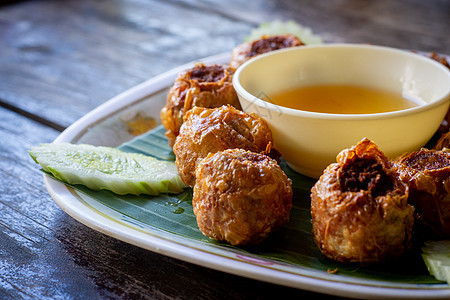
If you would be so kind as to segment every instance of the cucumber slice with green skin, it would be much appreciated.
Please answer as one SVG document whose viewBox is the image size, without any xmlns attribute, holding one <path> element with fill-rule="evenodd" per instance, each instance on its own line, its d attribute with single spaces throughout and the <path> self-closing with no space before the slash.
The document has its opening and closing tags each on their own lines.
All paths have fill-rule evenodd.
<svg viewBox="0 0 450 300">
<path fill-rule="evenodd" d="M 431 275 L 433 275 L 437 280 L 445 281 L 450 285 L 450 240 L 442 240 L 440 241 L 427 241 L 422 248 L 422 256 L 427 267 Z"/>
<path fill-rule="evenodd" d="M 33 147 L 28 152 L 35 161 L 42 166 L 43 170 L 49 172 L 58 179 L 69 184 L 81 184 L 95 190 L 106 189 L 118 194 L 138 194 L 158 195 L 162 193 L 181 193 L 186 186 L 182 181 L 173 162 L 159 160 L 155 158 L 135 153 L 127 153 L 114 148 L 81 144 L 59 143 L 51 143 Z"/>
</svg>

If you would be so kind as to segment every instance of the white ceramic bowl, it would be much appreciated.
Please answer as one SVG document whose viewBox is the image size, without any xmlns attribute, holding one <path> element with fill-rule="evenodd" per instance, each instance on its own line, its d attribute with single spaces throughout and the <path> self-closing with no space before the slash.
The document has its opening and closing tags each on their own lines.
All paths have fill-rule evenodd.
<svg viewBox="0 0 450 300">
<path fill-rule="evenodd" d="M 267 121 L 272 130 L 275 147 L 281 152 L 282 156 L 294 170 L 305 175 L 316 178 L 320 176 L 327 165 L 334 162 L 338 153 L 342 150 L 352 146 L 365 137 L 373 140 L 389 158 L 418 149 L 427 143 L 436 131 L 449 108 L 450 90 L 450 72 L 447 68 L 431 59 L 413 52 L 378 46 L 347 44 L 329 44 L 327 45 L 303 46 L 274 51 L 255 57 L 239 67 L 234 76 L 233 83 L 244 111 L 256 113 Z M 271 95 L 297 87 L 322 84 L 335 84 L 365 86 L 397 92 L 411 98 L 420 99 L 424 102 L 419 106 L 399 111 L 371 114 L 332 114 L 304 111 L 279 106 L 270 102 Z"/>
</svg>

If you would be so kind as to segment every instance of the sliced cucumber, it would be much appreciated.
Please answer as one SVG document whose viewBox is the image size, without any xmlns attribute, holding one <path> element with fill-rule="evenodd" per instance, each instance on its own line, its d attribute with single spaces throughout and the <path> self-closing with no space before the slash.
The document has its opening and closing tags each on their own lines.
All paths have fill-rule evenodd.
<svg viewBox="0 0 450 300">
<path fill-rule="evenodd" d="M 77 145 L 68 143 L 51 143 L 33 147 L 28 152 L 35 161 L 42 166 L 43 170 L 49 172 L 58 179 L 69 184 L 81 184 L 95 190 L 106 189 L 118 194 L 142 194 L 157 195 L 161 193 L 180 193 L 186 186 L 182 181 L 173 162 L 159 160 L 155 158 L 140 154 L 124 152 L 114 148 L 81 144 Z"/>
<path fill-rule="evenodd" d="M 431 275 L 437 279 L 443 281 L 445 281 L 450 284 L 450 240 L 442 240 L 440 241 L 427 241 L 422 248 L 422 256 L 427 267 Z"/>
</svg>

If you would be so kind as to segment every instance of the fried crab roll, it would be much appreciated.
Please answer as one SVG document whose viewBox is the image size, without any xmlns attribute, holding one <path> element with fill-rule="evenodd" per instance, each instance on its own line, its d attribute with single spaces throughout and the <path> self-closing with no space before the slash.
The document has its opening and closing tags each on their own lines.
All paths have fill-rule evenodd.
<svg viewBox="0 0 450 300">
<path fill-rule="evenodd" d="M 229 65 L 232 69 L 236 69 L 245 62 L 250 59 L 258 55 L 268 52 L 280 49 L 304 45 L 299 38 L 293 35 L 289 34 L 281 35 L 267 36 L 263 35 L 260 39 L 247 42 L 239 45 L 233 49 L 232 54 L 231 60 Z"/>
<path fill-rule="evenodd" d="M 438 132 L 445 133 L 449 131 L 450 129 L 450 107 L 445 117 L 440 126 L 438 130 Z M 429 58 L 430 58 L 440 63 L 446 67 L 450 69 L 450 65 L 445 56 L 439 55 L 435 52 L 434 51 L 430 53 Z"/>
<path fill-rule="evenodd" d="M 285 174 L 276 161 L 265 155 L 241 149 L 228 149 L 228 150 L 211 153 L 200 163 L 196 171 L 197 180 L 194 188 L 193 201 L 193 209 L 200 231 L 205 235 L 216 240 L 225 241 L 233 245 L 246 245 L 259 243 L 268 237 L 270 233 L 276 231 L 285 223 L 289 221 L 290 211 L 292 207 L 292 193 L 291 181 Z"/>
<path fill-rule="evenodd" d="M 450 131 L 446 133 L 441 135 L 441 136 L 437 142 L 435 147 L 433 148 L 436 150 L 443 150 L 449 152 L 450 152 Z"/>
<path fill-rule="evenodd" d="M 415 207 L 418 218 L 424 225 L 431 229 L 440 236 L 446 238 L 450 238 L 450 152 L 435 150 L 421 149 L 421 150 L 401 156 L 395 162 L 400 178 L 409 185 L 409 202 Z"/>
<path fill-rule="evenodd" d="M 450 69 L 450 65 L 446 58 L 444 56 L 440 55 L 439 56 L 436 52 L 432 51 L 429 56 L 432 59 L 442 64 L 448 68 Z"/>
<path fill-rule="evenodd" d="M 192 68 L 180 73 L 175 80 L 173 85 L 168 92 L 166 105 L 163 108 L 160 113 L 162 123 L 166 129 L 166 135 L 169 140 L 170 146 L 173 146 L 176 137 L 183 122 L 183 118 L 184 114 L 195 106 L 213 108 L 229 104 L 241 110 L 241 107 L 236 93 L 233 87 L 232 82 L 233 73 L 226 65 L 206 65 L 198 63 Z"/>
<path fill-rule="evenodd" d="M 255 114 L 243 112 L 231 106 L 221 106 L 223 107 L 211 109 L 199 107 L 195 107 L 187 113 L 179 134 L 173 147 L 173 151 L 176 157 L 176 165 L 181 178 L 185 184 L 194 187 L 195 181 L 195 169 L 199 162 L 209 154 L 228 149 L 239 148 L 266 154 L 278 160 L 280 155 L 278 151 L 272 148 L 272 133 L 266 121 Z"/>
<path fill-rule="evenodd" d="M 414 208 L 407 203 L 408 195 L 408 186 L 398 179 L 395 169 L 374 142 L 365 138 L 352 148 L 341 151 L 337 157 L 337 162 L 329 165 L 311 190 L 311 208 L 314 239 L 322 253 L 329 258 L 343 263 L 356 262 L 363 265 L 385 261 L 391 258 L 400 256 L 411 247 Z"/>
<path fill-rule="evenodd" d="M 442 133 L 443 135 L 446 131 L 447 133 L 450 129 L 450 107 L 446 115 L 442 121 L 440 126 L 438 130 L 438 132 Z"/>
</svg>

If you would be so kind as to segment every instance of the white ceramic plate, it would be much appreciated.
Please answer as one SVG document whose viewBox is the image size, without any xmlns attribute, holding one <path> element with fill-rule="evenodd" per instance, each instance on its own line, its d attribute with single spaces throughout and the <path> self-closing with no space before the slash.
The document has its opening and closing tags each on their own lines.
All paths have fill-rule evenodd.
<svg viewBox="0 0 450 300">
<path fill-rule="evenodd" d="M 335 276 L 326 272 L 258 258 L 225 248 L 184 238 L 155 228 L 130 218 L 111 209 L 65 185 L 44 175 L 45 183 L 50 194 L 56 203 L 68 214 L 80 222 L 98 231 L 115 238 L 158 253 L 203 266 L 237 275 L 282 285 L 316 292 L 356 298 L 399 298 L 422 299 L 437 298 L 446 299 L 450 298 L 450 287 L 445 284 L 403 284 Z M 117 146 L 133 138 L 127 131 L 125 121 L 132 118 L 138 112 L 159 121 L 159 112 L 165 103 L 168 89 L 179 72 L 193 66 L 194 62 L 179 67 L 147 81 L 117 96 L 86 115 L 65 130 L 54 142 L 87 143 L 97 145 Z M 229 61 L 229 52 L 199 60 L 205 63 L 224 63 Z"/>
</svg>

